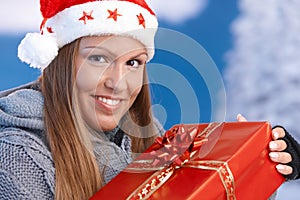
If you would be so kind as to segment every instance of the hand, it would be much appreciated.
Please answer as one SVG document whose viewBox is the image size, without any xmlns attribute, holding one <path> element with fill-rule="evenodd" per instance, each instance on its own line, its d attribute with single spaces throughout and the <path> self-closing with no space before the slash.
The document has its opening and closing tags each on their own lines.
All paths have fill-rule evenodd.
<svg viewBox="0 0 300 200">
<path fill-rule="evenodd" d="M 247 122 L 247 120 L 243 115 L 239 114 L 237 116 L 237 121 L 240 122 Z"/>
<path fill-rule="evenodd" d="M 271 151 L 269 154 L 271 160 L 274 162 L 281 163 L 275 166 L 278 172 L 284 175 L 288 175 L 292 173 L 293 172 L 293 168 L 287 165 L 284 165 L 292 161 L 292 159 L 291 154 L 290 154 L 287 152 L 281 152 L 287 148 L 287 145 L 285 141 L 280 139 L 285 136 L 285 133 L 283 129 L 281 128 L 276 128 L 272 130 L 272 134 L 273 142 L 272 140 L 269 144 L 269 147 Z"/>
<path fill-rule="evenodd" d="M 269 144 L 270 151 L 269 156 L 272 161 L 277 163 L 276 168 L 278 172 L 284 175 L 288 175 L 292 173 L 293 171 L 292 167 L 285 165 L 293 160 L 292 159 L 291 155 L 287 152 L 281 152 L 283 151 L 287 148 L 287 144 L 284 140 L 280 140 L 285 136 L 285 132 L 281 127 L 280 129 L 279 127 L 272 130 L 272 136 L 273 140 Z M 237 121 L 240 122 L 246 122 L 247 120 L 245 117 L 238 113 L 237 117 Z"/>
</svg>

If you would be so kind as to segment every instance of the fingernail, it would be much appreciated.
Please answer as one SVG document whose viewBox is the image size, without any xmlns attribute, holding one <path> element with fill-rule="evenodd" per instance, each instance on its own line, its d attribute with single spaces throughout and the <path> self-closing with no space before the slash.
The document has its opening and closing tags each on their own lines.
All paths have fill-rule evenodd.
<svg viewBox="0 0 300 200">
<path fill-rule="evenodd" d="M 269 156 L 272 158 L 278 158 L 279 157 L 278 154 L 279 153 L 271 152 L 270 151 Z"/>
<path fill-rule="evenodd" d="M 278 139 L 279 137 L 279 133 L 277 131 L 273 131 L 273 135 L 275 139 Z"/>
<path fill-rule="evenodd" d="M 276 169 L 280 171 L 283 170 L 284 170 L 284 166 L 279 164 L 277 166 L 276 164 Z"/>
<path fill-rule="evenodd" d="M 274 150 L 278 148 L 278 146 L 276 142 L 272 141 L 269 143 L 269 148 Z"/>
</svg>

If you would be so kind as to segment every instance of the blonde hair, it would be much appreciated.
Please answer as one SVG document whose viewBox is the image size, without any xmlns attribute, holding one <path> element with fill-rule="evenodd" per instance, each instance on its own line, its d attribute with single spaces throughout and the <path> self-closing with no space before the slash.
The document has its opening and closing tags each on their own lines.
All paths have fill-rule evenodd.
<svg viewBox="0 0 300 200">
<path fill-rule="evenodd" d="M 42 92 L 44 96 L 44 123 L 50 149 L 53 159 L 55 167 L 55 199 L 63 200 L 79 199 L 77 200 L 88 199 L 104 185 L 104 181 L 94 154 L 92 145 L 90 139 L 90 133 L 85 125 L 78 108 L 75 86 L 76 73 L 74 69 L 74 62 L 79 46 L 80 38 L 60 49 L 58 56 L 52 62 L 44 71 L 40 79 Z M 147 126 L 147 132 L 153 136 L 142 138 L 128 135 L 132 138 L 132 152 L 143 152 L 148 146 L 152 144 L 156 135 L 153 135 L 154 127 L 152 123 L 151 103 L 149 89 L 146 83 L 147 79 L 146 72 L 144 72 L 144 78 L 145 82 L 135 102 L 129 110 L 132 121 L 123 120 L 123 124 L 126 124 L 127 131 L 133 132 L 137 136 L 141 136 L 142 127 Z M 130 129 L 132 123 L 138 124 L 138 128 Z"/>
</svg>

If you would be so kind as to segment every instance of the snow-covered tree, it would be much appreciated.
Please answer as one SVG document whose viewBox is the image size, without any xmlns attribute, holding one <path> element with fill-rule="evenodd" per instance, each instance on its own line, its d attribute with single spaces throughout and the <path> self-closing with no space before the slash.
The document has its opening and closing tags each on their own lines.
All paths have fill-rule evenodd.
<svg viewBox="0 0 300 200">
<path fill-rule="evenodd" d="M 280 124 L 286 127 L 295 137 L 300 138 L 300 129 L 299 125 L 300 119 L 300 11 L 300 1 L 296 0 L 239 0 L 240 16 L 232 23 L 232 32 L 235 40 L 233 49 L 226 55 L 227 63 L 228 64 L 224 73 L 225 83 L 227 90 L 227 120 L 233 120 L 237 113 L 241 113 L 247 117 L 250 121 L 265 120 L 270 121 L 272 125 Z"/>
</svg>

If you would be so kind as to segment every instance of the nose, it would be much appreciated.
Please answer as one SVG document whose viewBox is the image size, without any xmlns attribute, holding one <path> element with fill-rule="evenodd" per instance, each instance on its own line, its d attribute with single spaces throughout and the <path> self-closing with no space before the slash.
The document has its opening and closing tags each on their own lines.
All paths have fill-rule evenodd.
<svg viewBox="0 0 300 200">
<path fill-rule="evenodd" d="M 126 89 L 126 71 L 123 64 L 115 62 L 114 62 L 108 67 L 107 67 L 103 75 L 104 79 L 104 85 L 106 88 L 114 91 L 114 93 L 118 93 L 121 91 Z"/>
</svg>

